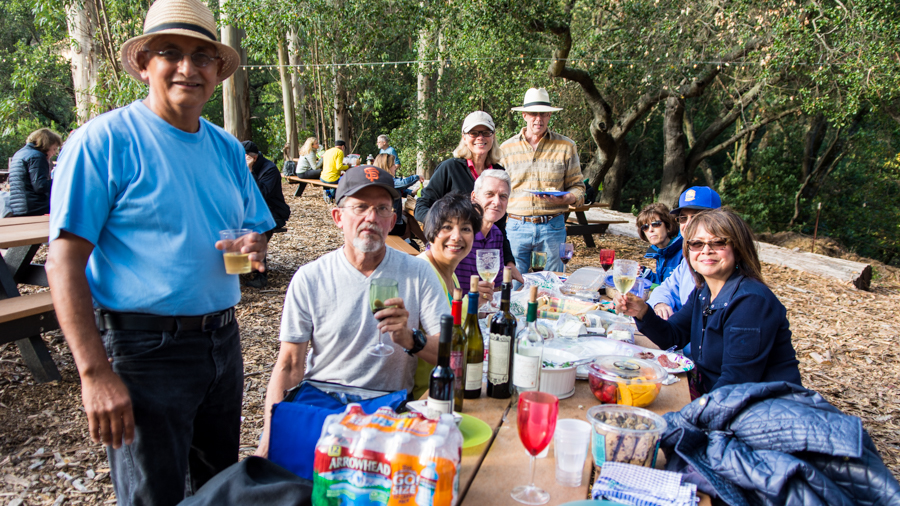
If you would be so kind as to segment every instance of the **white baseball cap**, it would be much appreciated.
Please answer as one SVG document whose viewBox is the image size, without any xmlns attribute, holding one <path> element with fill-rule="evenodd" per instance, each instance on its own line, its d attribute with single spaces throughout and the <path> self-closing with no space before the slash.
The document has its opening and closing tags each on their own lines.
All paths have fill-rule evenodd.
<svg viewBox="0 0 900 506">
<path fill-rule="evenodd" d="M 483 111 L 477 111 L 468 115 L 465 119 L 462 126 L 462 133 L 467 133 L 478 125 L 485 125 L 493 132 L 495 129 L 495 125 L 490 115 Z"/>
</svg>

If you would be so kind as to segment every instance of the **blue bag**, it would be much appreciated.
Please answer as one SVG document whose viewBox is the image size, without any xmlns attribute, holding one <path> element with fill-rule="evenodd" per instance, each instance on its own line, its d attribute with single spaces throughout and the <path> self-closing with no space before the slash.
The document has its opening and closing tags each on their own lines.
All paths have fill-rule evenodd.
<svg viewBox="0 0 900 506">
<path fill-rule="evenodd" d="M 273 405 L 270 429 L 268 459 L 303 478 L 312 480 L 315 449 L 326 417 L 332 414 L 343 412 L 349 403 L 359 403 L 366 413 L 374 413 L 379 407 L 388 406 L 397 411 L 407 400 L 407 391 L 387 392 L 347 386 L 331 383 L 305 380 L 296 387 L 290 390 L 281 403 Z"/>
</svg>

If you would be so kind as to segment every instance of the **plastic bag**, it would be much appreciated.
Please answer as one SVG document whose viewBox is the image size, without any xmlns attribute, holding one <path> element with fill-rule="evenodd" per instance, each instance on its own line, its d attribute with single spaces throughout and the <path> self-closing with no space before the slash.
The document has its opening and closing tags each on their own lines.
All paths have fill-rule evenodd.
<svg viewBox="0 0 900 506">
<path fill-rule="evenodd" d="M 381 408 L 372 415 L 366 414 L 358 404 L 350 404 L 343 413 L 329 416 L 326 420 L 315 452 L 313 504 L 319 506 L 351 505 L 356 506 L 398 506 L 403 505 L 452 506 L 458 499 L 458 478 L 461 459 L 463 438 L 451 415 L 443 415 L 439 421 L 429 420 L 417 413 L 397 414 L 389 408 Z"/>
</svg>

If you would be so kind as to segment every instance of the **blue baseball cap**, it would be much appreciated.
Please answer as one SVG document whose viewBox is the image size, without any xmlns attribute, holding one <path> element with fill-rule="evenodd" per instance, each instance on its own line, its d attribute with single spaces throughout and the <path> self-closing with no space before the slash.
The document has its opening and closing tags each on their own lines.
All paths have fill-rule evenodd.
<svg viewBox="0 0 900 506">
<path fill-rule="evenodd" d="M 682 209 L 696 209 L 700 210 L 709 209 L 716 209 L 721 207 L 721 199 L 717 192 L 706 186 L 695 186 L 684 191 L 679 198 L 679 205 L 670 211 L 670 214 L 679 214 Z"/>
</svg>

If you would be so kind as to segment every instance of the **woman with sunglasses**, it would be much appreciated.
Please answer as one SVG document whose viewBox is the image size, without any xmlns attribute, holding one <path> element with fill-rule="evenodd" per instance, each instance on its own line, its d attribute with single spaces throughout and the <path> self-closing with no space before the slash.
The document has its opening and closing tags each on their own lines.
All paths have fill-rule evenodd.
<svg viewBox="0 0 900 506">
<path fill-rule="evenodd" d="M 682 347 L 689 343 L 697 374 L 691 378 L 691 394 L 693 398 L 725 385 L 756 382 L 784 381 L 800 385 L 801 379 L 785 308 L 764 282 L 752 232 L 743 220 L 730 209 L 717 209 L 701 212 L 694 216 L 684 232 L 685 244 L 683 252 L 691 267 L 696 287 L 685 305 L 667 320 L 663 320 L 642 300 L 632 295 L 615 297 L 616 304 L 625 314 L 635 317 L 638 329 L 662 349 L 674 346 Z"/>
<path fill-rule="evenodd" d="M 677 268 L 682 259 L 682 239 L 676 219 L 671 215 L 668 207 L 661 203 L 653 203 L 643 208 L 637 218 L 637 227 L 640 238 L 650 244 L 644 258 L 656 259 L 656 271 L 645 277 L 654 283 L 661 284 Z"/>
<path fill-rule="evenodd" d="M 417 200 L 414 214 L 416 219 L 423 223 L 427 221 L 428 212 L 432 205 L 444 196 L 454 191 L 464 195 L 471 195 L 476 180 L 486 169 L 505 170 L 498 162 L 501 156 L 499 145 L 495 140 L 494 134 L 495 126 L 492 118 L 487 112 L 477 111 L 466 116 L 462 128 L 462 136 L 459 144 L 453 152 L 453 158 L 446 160 L 438 165 L 428 185 L 423 189 L 422 194 Z M 513 277 L 524 284 L 524 279 L 515 267 L 515 261 L 505 232 L 506 216 L 496 223 L 503 235 L 503 258 L 509 259 L 507 266 L 513 267 Z M 467 292 L 469 279 L 461 279 L 462 289 Z"/>
</svg>

